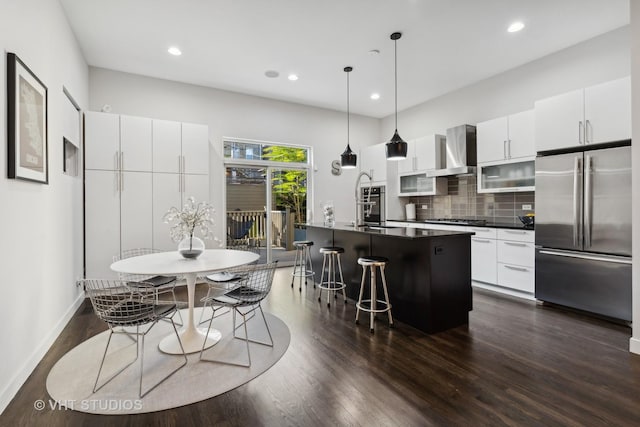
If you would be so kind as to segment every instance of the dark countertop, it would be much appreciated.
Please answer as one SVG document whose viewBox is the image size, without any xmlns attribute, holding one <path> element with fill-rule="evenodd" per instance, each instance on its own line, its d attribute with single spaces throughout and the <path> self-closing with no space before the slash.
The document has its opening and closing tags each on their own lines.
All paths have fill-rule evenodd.
<svg viewBox="0 0 640 427">
<path fill-rule="evenodd" d="M 487 222 L 481 226 L 476 224 L 470 225 L 459 224 L 459 226 L 464 227 L 484 227 L 495 228 L 510 229 L 527 230 L 534 231 L 534 227 L 526 227 L 522 224 L 506 223 L 501 223 Z M 407 223 L 426 224 L 436 224 L 449 225 L 456 226 L 456 224 L 443 224 L 442 222 L 425 220 L 415 220 L 395 219 L 391 219 L 387 221 L 403 222 Z"/>
<path fill-rule="evenodd" d="M 300 226 L 320 228 L 354 232 L 373 235 L 412 239 L 428 238 L 461 235 L 473 235 L 473 232 L 461 231 L 431 230 L 433 229 L 422 229 L 410 227 L 371 228 L 355 228 L 349 223 L 341 223 L 337 222 L 333 227 L 326 226 L 322 223 L 315 223 L 299 224 Z"/>
</svg>

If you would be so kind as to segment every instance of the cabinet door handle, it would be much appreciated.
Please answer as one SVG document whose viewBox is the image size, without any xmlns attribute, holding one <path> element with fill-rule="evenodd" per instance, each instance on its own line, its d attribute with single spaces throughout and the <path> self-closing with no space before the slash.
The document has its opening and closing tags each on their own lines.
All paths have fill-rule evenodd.
<svg viewBox="0 0 640 427">
<path fill-rule="evenodd" d="M 488 239 L 482 239 L 472 238 L 472 240 L 477 242 L 484 243 L 491 243 L 492 241 Z"/>
<path fill-rule="evenodd" d="M 507 144 L 507 140 L 504 140 L 503 143 L 503 158 L 506 159 L 507 159 L 507 147 L 506 149 Z"/>
<path fill-rule="evenodd" d="M 120 169 L 123 170 L 124 168 L 124 153 L 122 150 L 120 153 Z"/>
<path fill-rule="evenodd" d="M 592 127 L 590 122 L 591 121 L 587 119 L 585 122 L 585 143 L 591 143 L 593 142 Z M 591 138 L 589 138 L 589 134 L 591 133 Z M 591 132 L 589 132 L 589 130 L 591 127 Z"/>
<path fill-rule="evenodd" d="M 505 233 L 511 234 L 515 234 L 522 235 L 526 234 L 526 231 L 516 230 L 504 230 Z"/>
<path fill-rule="evenodd" d="M 504 265 L 504 267 L 505 267 L 512 270 L 523 272 L 528 272 L 529 270 L 529 269 L 522 267 L 517 267 L 509 265 Z"/>
<path fill-rule="evenodd" d="M 507 242 L 503 242 L 507 245 L 521 247 L 525 247 L 528 245 L 525 243 Z"/>
<path fill-rule="evenodd" d="M 119 173 L 120 177 L 120 191 L 123 192 L 124 192 L 124 176 L 122 172 Z"/>
<path fill-rule="evenodd" d="M 579 121 L 579 140 L 579 144 L 583 144 L 583 137 L 584 129 L 583 122 L 581 121 Z"/>
<path fill-rule="evenodd" d="M 508 158 L 511 159 L 511 141 L 509 138 L 508 143 Z"/>
<path fill-rule="evenodd" d="M 181 160 L 181 156 L 179 155 L 177 156 L 178 162 L 178 173 L 182 173 L 181 166 L 182 165 Z"/>
<path fill-rule="evenodd" d="M 491 232 L 494 231 L 488 228 L 472 228 L 473 231 L 482 232 Z"/>
<path fill-rule="evenodd" d="M 184 154 L 182 157 L 181 155 L 182 159 L 182 173 L 186 173 L 186 162 Z"/>
</svg>

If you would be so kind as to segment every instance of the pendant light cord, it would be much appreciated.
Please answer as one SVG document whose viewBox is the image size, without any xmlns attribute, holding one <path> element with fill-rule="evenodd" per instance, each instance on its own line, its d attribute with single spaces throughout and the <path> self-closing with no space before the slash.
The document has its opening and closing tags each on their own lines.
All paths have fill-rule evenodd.
<svg viewBox="0 0 640 427">
<path fill-rule="evenodd" d="M 397 40 L 394 40 L 394 46 L 395 56 L 394 60 L 395 76 L 395 127 L 397 132 Z"/>
<path fill-rule="evenodd" d="M 349 72 L 347 72 L 347 123 L 347 136 L 348 148 L 350 144 L 350 127 L 349 100 L 350 96 L 349 95 Z"/>
</svg>

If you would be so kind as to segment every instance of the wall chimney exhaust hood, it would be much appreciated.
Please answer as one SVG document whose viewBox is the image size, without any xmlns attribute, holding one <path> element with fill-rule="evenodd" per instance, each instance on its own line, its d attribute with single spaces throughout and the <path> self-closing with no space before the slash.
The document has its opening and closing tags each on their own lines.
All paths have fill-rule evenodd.
<svg viewBox="0 0 640 427">
<path fill-rule="evenodd" d="M 447 129 L 446 146 L 446 168 L 433 170 L 426 173 L 428 177 L 472 175 L 476 173 L 476 127 L 471 125 L 462 125 Z"/>
</svg>

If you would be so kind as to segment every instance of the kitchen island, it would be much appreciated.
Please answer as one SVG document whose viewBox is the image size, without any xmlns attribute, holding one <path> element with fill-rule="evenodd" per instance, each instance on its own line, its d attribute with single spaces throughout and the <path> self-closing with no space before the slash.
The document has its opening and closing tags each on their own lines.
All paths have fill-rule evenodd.
<svg viewBox="0 0 640 427">
<path fill-rule="evenodd" d="M 307 239 L 314 242 L 311 253 L 316 276 L 316 283 L 320 281 L 322 257 L 318 250 L 324 246 L 340 246 L 346 251 L 342 256 L 342 266 L 347 296 L 357 301 L 362 272 L 362 268 L 356 263 L 359 257 L 371 255 L 387 257 L 389 261 L 385 270 L 390 301 L 394 318 L 428 333 L 435 333 L 468 323 L 468 313 L 472 308 L 471 267 L 471 253 L 470 236 L 474 233 L 397 227 L 377 227 L 355 228 L 351 224 L 338 223 L 332 227 L 327 227 L 322 224 L 306 224 Z M 380 280 L 377 286 L 382 296 Z"/>
</svg>

